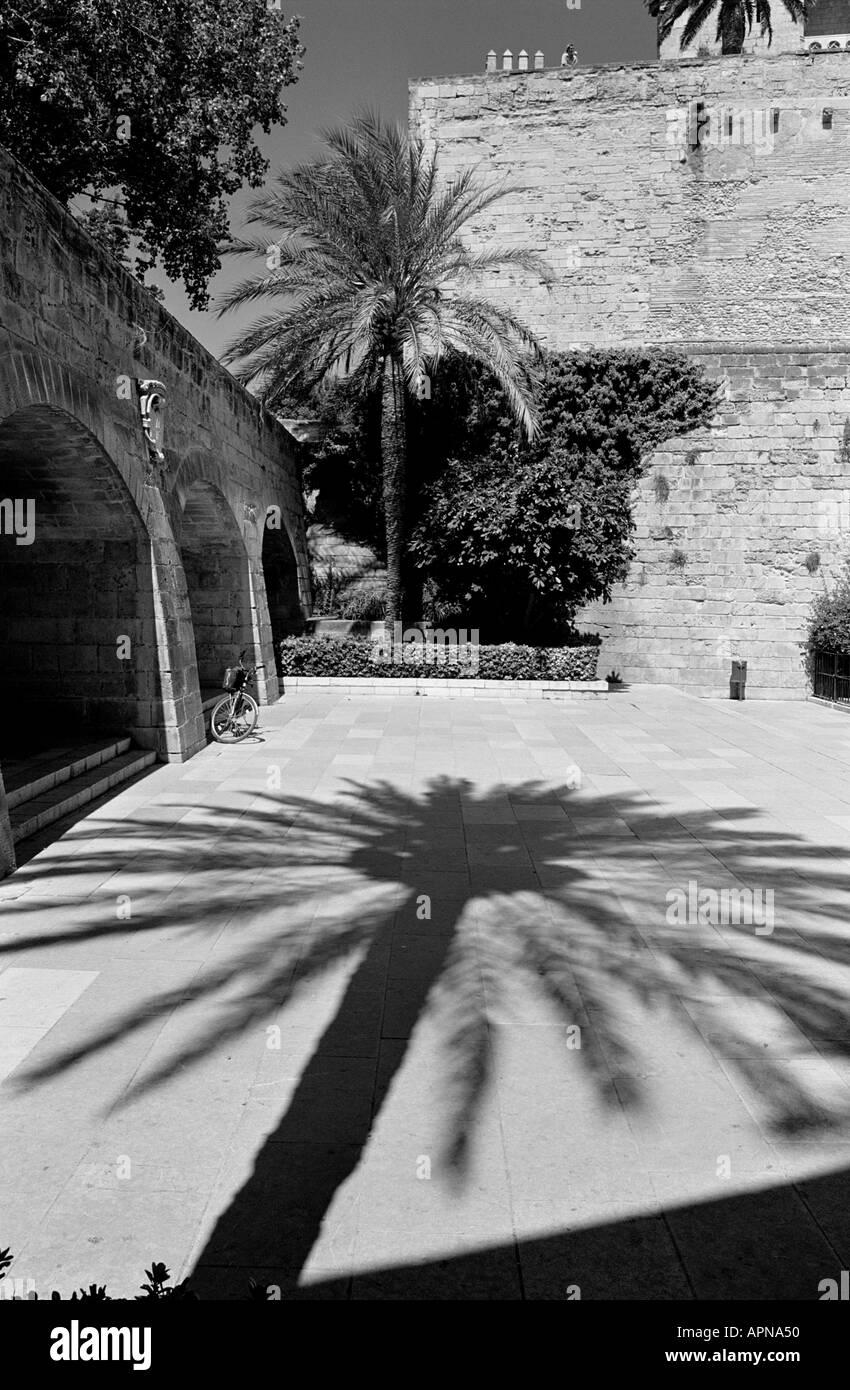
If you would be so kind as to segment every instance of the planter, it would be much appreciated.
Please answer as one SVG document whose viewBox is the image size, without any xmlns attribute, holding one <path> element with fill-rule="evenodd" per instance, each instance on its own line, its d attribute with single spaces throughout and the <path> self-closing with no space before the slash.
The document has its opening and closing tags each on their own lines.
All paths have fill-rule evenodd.
<svg viewBox="0 0 850 1390">
<path fill-rule="evenodd" d="M 492 646 L 473 644 L 458 646 L 424 648 L 414 643 L 386 648 L 381 641 L 382 625 L 378 625 L 378 639 L 374 640 L 349 635 L 324 633 L 287 639 L 280 645 L 280 674 L 284 677 L 316 677 L 428 683 L 437 680 L 510 682 L 581 683 L 596 681 L 599 645 L 591 640 L 569 648 L 535 648 L 504 644 Z"/>
</svg>

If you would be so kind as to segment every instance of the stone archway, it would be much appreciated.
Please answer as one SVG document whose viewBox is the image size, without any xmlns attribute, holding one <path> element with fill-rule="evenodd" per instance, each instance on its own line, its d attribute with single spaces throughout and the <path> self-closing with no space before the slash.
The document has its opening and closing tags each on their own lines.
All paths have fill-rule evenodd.
<svg viewBox="0 0 850 1390">
<path fill-rule="evenodd" d="M 298 631 L 303 617 L 300 593 L 297 559 L 289 536 L 283 527 L 266 524 L 263 531 L 262 552 L 262 565 L 273 647 L 277 658 L 280 641 L 286 636 Z"/>
<path fill-rule="evenodd" d="M 0 756 L 104 731 L 139 734 L 150 747 L 163 716 L 150 537 L 135 502 L 117 467 L 92 432 L 75 417 L 52 405 L 38 403 L 20 407 L 0 421 L 0 503 L 5 507 L 0 546 L 0 646 L 5 676 L 0 688 Z M 6 519 L 16 514 L 19 522 L 13 527 Z"/>
<path fill-rule="evenodd" d="M 240 530 L 227 499 L 214 484 L 198 479 L 190 484 L 182 498 L 178 538 L 191 608 L 198 676 L 202 699 L 220 690 L 223 671 L 246 649 L 248 662 L 257 660 L 248 556 Z"/>
</svg>

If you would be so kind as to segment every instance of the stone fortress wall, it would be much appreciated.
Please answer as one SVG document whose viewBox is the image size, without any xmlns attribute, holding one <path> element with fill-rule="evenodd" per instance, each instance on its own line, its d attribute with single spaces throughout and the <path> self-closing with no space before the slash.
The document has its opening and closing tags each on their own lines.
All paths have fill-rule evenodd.
<svg viewBox="0 0 850 1390">
<path fill-rule="evenodd" d="M 727 694 L 732 657 L 749 661 L 749 696 L 805 695 L 799 644 L 811 598 L 834 576 L 850 545 L 850 51 L 807 53 L 799 30 L 789 33 L 774 14 L 774 47 L 734 56 L 711 55 L 632 65 L 503 72 L 425 79 L 411 83 L 411 124 L 439 154 L 444 178 L 470 167 L 507 180 L 515 190 L 480 223 L 481 242 L 528 246 L 547 257 L 557 276 L 550 292 L 505 274 L 491 278 L 487 292 L 518 310 L 549 346 L 561 348 L 674 346 L 702 362 L 719 385 L 718 413 L 709 432 L 668 443 L 650 461 L 636 498 L 637 552 L 630 577 L 609 606 L 592 605 L 581 618 L 605 634 L 602 662 L 629 680 L 672 680 L 697 694 Z"/>
</svg>

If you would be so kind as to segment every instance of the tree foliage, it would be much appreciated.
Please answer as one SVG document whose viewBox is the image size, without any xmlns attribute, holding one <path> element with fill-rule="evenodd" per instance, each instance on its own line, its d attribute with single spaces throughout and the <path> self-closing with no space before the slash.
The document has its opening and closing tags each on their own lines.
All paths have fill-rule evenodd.
<svg viewBox="0 0 850 1390">
<path fill-rule="evenodd" d="M 259 187 L 269 164 L 255 143 L 257 126 L 265 132 L 286 120 L 282 90 L 297 79 L 302 51 L 298 38 L 298 22 L 262 0 L 68 0 L 11 0 L 0 9 L 0 139 L 63 203 L 84 192 L 97 198 L 109 190 L 119 190 L 129 225 L 142 241 L 140 273 L 158 257 L 171 279 L 183 279 L 194 308 L 206 306 L 208 281 L 219 266 L 218 245 L 228 237 L 227 199 L 245 183 Z"/>
<path fill-rule="evenodd" d="M 462 437 L 465 453 L 449 459 L 437 478 L 425 488 L 422 513 L 411 543 L 413 558 L 436 586 L 442 606 L 478 623 L 491 641 L 530 636 L 549 641 L 569 630 L 577 607 L 595 598 L 609 599 L 613 584 L 625 578 L 632 553 L 632 493 L 646 455 L 661 441 L 707 424 L 715 407 L 716 389 L 698 368 L 679 355 L 597 351 L 577 354 L 547 354 L 537 389 L 540 431 L 530 444 L 522 440 L 493 400 L 488 419 L 482 410 L 480 384 Z"/>
<path fill-rule="evenodd" d="M 805 645 L 807 669 L 811 677 L 814 671 L 815 652 L 819 650 L 850 655 L 850 560 L 847 559 L 831 589 L 826 589 L 813 600 L 808 622 Z"/>
<path fill-rule="evenodd" d="M 674 352 L 597 351 L 585 353 L 545 353 L 534 383 L 539 425 L 532 443 L 522 433 L 497 382 L 483 368 L 456 354 L 447 356 L 434 379 L 431 400 L 413 402 L 409 410 L 408 511 L 411 559 L 435 606 L 423 616 L 480 627 L 487 640 L 562 640 L 568 633 L 576 607 L 592 599 L 609 597 L 613 584 L 625 577 L 632 552 L 632 493 L 648 453 L 662 442 L 708 424 L 715 407 L 716 389 L 701 369 Z M 305 486 L 318 492 L 315 517 L 349 539 L 373 546 L 381 556 L 380 416 L 370 395 L 344 384 L 291 405 L 293 414 L 304 413 L 323 422 L 326 435 L 305 464 Z"/>
<path fill-rule="evenodd" d="M 384 123 L 376 114 L 363 113 L 347 126 L 325 132 L 326 156 L 284 172 L 254 203 L 248 220 L 266 229 L 258 239 L 242 241 L 233 248 L 261 267 L 223 296 L 221 311 L 270 298 L 273 308 L 230 343 L 224 358 L 270 409 L 338 377 L 350 378 L 368 394 L 376 390 L 381 403 L 381 477 L 387 565 L 387 618 L 394 622 L 402 616 L 404 582 L 402 572 L 407 512 L 407 421 L 410 398 L 423 390 L 448 350 L 482 363 L 497 381 L 512 413 L 530 436 L 536 424 L 528 364 L 538 349 L 534 336 L 516 315 L 480 294 L 480 277 L 502 270 L 524 272 L 548 284 L 552 271 L 539 257 L 519 247 L 476 250 L 469 242 L 470 227 L 506 195 L 505 185 L 485 182 L 467 169 L 452 183 L 440 183 L 436 156 L 404 128 Z"/>
</svg>

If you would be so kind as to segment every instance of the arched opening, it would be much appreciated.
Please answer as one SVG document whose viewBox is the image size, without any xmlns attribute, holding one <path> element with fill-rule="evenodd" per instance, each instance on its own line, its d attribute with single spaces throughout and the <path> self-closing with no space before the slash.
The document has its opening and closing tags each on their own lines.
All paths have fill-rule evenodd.
<svg viewBox="0 0 850 1390">
<path fill-rule="evenodd" d="M 202 696 L 207 698 L 220 689 L 224 669 L 246 648 L 249 660 L 254 660 L 255 640 L 253 628 L 247 554 L 237 523 L 224 496 L 211 484 L 199 481 L 191 485 L 185 497 L 182 514 L 180 545 L 192 616 L 199 680 Z"/>
<path fill-rule="evenodd" d="M 161 714 L 150 539 L 133 499 L 115 465 L 92 434 L 74 418 L 52 407 L 39 405 L 22 408 L 0 421 L 0 649 L 4 661 L 0 692 L 0 756 L 25 757 L 29 751 L 106 733 L 126 733 L 154 727 Z"/>
<path fill-rule="evenodd" d="M 274 652 L 277 657 L 280 641 L 286 636 L 298 631 L 303 616 L 299 595 L 297 561 L 285 528 L 266 525 L 263 535 L 262 557 L 263 571 Z"/>
</svg>

